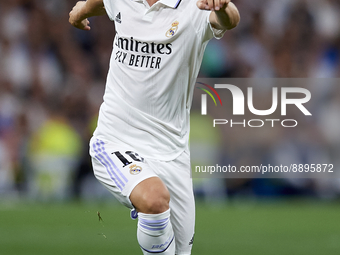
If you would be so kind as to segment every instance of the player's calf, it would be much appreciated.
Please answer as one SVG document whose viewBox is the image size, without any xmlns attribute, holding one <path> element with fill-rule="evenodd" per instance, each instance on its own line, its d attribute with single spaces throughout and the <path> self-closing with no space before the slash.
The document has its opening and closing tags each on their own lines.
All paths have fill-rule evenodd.
<svg viewBox="0 0 340 255">
<path fill-rule="evenodd" d="M 171 222 L 170 221 L 170 211 L 169 207 L 170 195 L 167 188 L 160 178 L 156 177 L 152 177 L 143 181 L 136 186 L 131 193 L 130 200 L 138 212 L 138 221 L 137 238 L 144 255 L 157 253 L 169 255 L 175 255 L 175 247 L 174 234 Z"/>
</svg>

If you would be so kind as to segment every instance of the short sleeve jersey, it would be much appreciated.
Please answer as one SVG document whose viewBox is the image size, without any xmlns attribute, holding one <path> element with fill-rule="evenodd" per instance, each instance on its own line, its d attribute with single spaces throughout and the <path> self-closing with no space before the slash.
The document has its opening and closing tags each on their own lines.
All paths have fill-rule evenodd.
<svg viewBox="0 0 340 255">
<path fill-rule="evenodd" d="M 194 88 L 206 45 L 213 36 L 218 38 L 223 35 L 223 31 L 213 29 L 209 23 L 210 11 L 199 10 L 196 5 L 196 0 L 160 0 L 150 7 L 145 0 L 104 0 L 105 9 L 109 17 L 115 24 L 116 31 L 107 79 L 103 103 L 100 108 L 98 123 L 94 135 L 104 140 L 129 146 L 139 152 L 145 157 L 162 160 L 172 160 L 181 154 L 188 145 L 190 122 L 189 117 Z"/>
</svg>

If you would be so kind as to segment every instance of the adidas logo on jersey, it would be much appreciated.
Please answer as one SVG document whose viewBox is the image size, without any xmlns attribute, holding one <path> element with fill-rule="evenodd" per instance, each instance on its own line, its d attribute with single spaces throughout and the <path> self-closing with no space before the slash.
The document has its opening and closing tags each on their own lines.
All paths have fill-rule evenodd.
<svg viewBox="0 0 340 255">
<path fill-rule="evenodd" d="M 192 245 L 194 241 L 194 234 L 191 240 L 190 239 L 189 245 Z"/>
<path fill-rule="evenodd" d="M 116 15 L 115 20 L 116 22 L 121 23 L 122 22 L 121 19 L 121 13 L 120 12 Z"/>
</svg>

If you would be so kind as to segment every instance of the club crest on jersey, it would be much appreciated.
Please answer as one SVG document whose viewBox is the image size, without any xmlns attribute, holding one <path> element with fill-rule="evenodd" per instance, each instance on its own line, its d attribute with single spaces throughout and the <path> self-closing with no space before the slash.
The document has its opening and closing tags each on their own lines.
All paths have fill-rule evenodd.
<svg viewBox="0 0 340 255">
<path fill-rule="evenodd" d="M 130 174 L 135 175 L 139 174 L 142 170 L 142 167 L 138 166 L 135 164 L 133 165 L 132 165 L 128 168 L 130 168 Z"/>
<path fill-rule="evenodd" d="M 174 21 L 176 22 L 173 22 L 171 26 L 173 26 L 166 32 L 166 36 L 169 37 L 173 37 L 178 29 L 179 22 L 178 21 Z"/>
</svg>

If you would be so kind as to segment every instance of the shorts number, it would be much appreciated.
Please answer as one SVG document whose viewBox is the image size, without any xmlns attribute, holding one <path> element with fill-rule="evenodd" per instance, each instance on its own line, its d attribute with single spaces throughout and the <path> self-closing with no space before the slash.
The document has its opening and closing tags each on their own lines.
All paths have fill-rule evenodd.
<svg viewBox="0 0 340 255">
<path fill-rule="evenodd" d="M 124 167 L 132 163 L 131 161 L 130 161 L 125 157 L 118 151 L 114 152 L 111 154 L 115 154 L 119 160 L 123 163 L 123 167 Z M 138 154 L 131 151 L 126 151 L 125 154 L 126 154 L 134 161 L 144 162 L 144 158 L 140 157 Z"/>
</svg>

